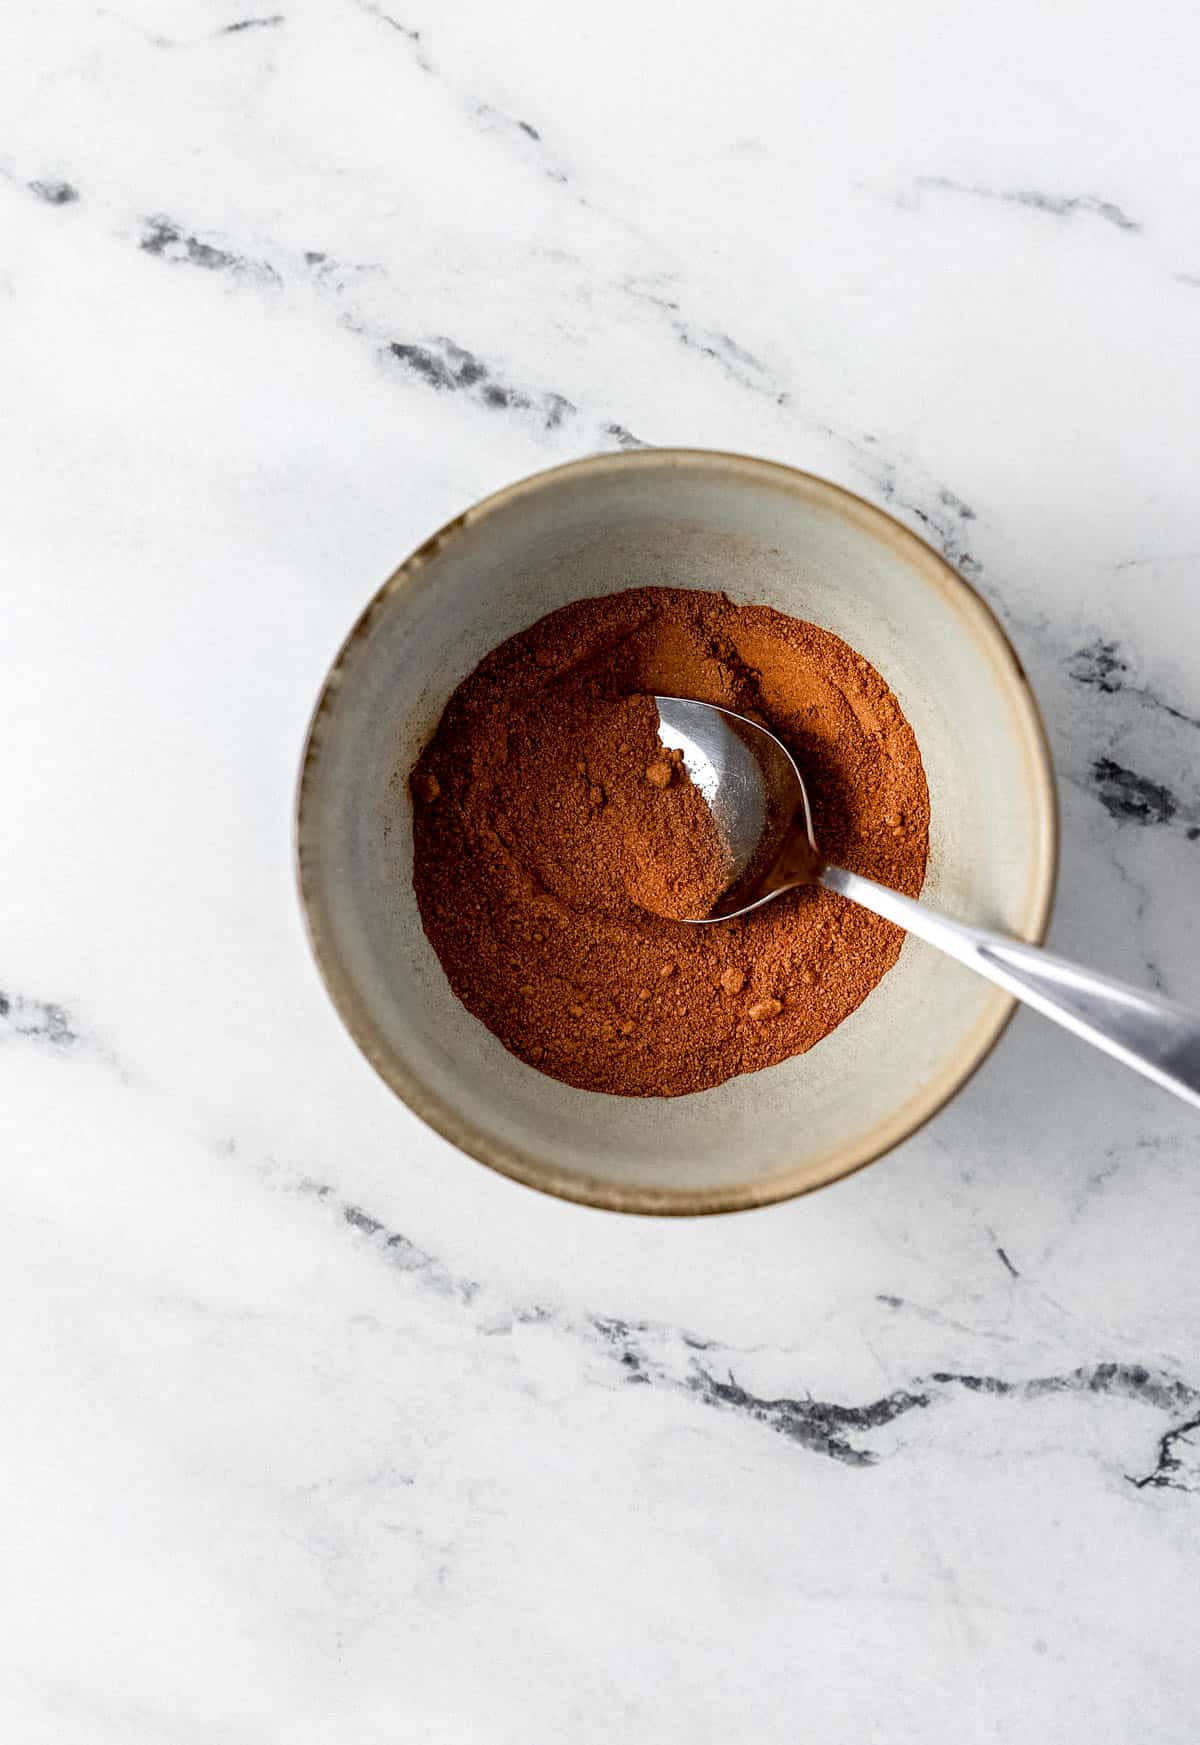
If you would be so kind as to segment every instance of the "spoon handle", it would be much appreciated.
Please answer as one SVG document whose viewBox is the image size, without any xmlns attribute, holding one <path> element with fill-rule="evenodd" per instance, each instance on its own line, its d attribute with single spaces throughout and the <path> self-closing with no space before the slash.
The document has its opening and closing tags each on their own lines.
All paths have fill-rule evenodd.
<svg viewBox="0 0 1200 1745">
<path fill-rule="evenodd" d="M 866 877 L 835 867 L 825 867 L 820 883 L 914 934 L 994 982 L 1047 1017 L 1192 1104 L 1200 1108 L 1200 1013 L 1160 996 L 1143 992 L 1015 939 L 954 921 Z"/>
</svg>

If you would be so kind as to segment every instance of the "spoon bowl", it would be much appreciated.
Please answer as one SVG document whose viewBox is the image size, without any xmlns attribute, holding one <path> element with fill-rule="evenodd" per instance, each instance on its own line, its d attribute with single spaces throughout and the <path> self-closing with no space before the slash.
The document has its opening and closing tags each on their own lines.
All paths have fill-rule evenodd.
<svg viewBox="0 0 1200 1745">
<path fill-rule="evenodd" d="M 709 914 L 685 917 L 690 923 L 708 924 L 751 912 L 785 891 L 814 881 L 820 866 L 809 801 L 801 772 L 784 743 L 762 724 L 724 708 L 674 696 L 656 695 L 660 740 L 667 749 L 679 750 L 691 781 L 707 804 L 726 856 L 730 882 Z"/>
</svg>

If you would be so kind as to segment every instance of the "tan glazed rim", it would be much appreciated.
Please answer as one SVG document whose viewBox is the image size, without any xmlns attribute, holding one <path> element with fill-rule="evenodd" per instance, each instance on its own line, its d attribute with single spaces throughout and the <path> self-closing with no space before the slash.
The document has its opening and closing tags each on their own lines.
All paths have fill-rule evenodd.
<svg viewBox="0 0 1200 1745">
<path fill-rule="evenodd" d="M 603 1209 L 643 1214 L 688 1216 L 749 1209 L 790 1199 L 858 1171 L 910 1137 L 951 1100 L 989 1056 L 1013 1017 L 1017 1001 L 997 987 L 955 1062 L 864 1137 L 829 1156 L 817 1172 L 786 1163 L 742 1185 L 690 1191 L 633 1186 L 562 1171 L 514 1145 L 498 1143 L 422 1082 L 382 1036 L 327 942 L 322 900 L 307 876 L 315 824 L 305 808 L 320 753 L 321 726 L 355 649 L 393 597 L 412 583 L 448 542 L 568 475 L 603 475 L 632 468 L 707 467 L 802 492 L 838 516 L 867 529 L 905 558 L 919 557 L 919 576 L 946 598 L 1015 689 L 1019 722 L 1027 738 L 1041 848 L 1022 924 L 1015 930 L 1031 944 L 1045 941 L 1058 870 L 1059 818 L 1051 757 L 1040 710 L 1013 646 L 992 609 L 940 553 L 887 512 L 837 484 L 788 465 L 724 451 L 673 448 L 594 455 L 536 473 L 491 494 L 445 524 L 403 561 L 372 597 L 341 646 L 320 692 L 307 732 L 296 795 L 295 864 L 304 924 L 324 984 L 349 1034 L 386 1084 L 417 1116 L 469 1156 L 508 1177 L 553 1196 Z"/>
</svg>

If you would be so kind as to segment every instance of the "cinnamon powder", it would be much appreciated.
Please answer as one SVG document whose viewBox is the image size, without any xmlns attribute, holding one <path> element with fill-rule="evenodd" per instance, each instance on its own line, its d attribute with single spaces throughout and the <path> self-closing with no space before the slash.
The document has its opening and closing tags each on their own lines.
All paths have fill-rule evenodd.
<svg viewBox="0 0 1200 1745">
<path fill-rule="evenodd" d="M 519 1058 L 574 1087 L 623 1095 L 668 1096 L 699 1091 L 802 1052 L 821 1040 L 862 1002 L 897 959 L 901 930 L 817 886 L 797 890 L 742 918 L 698 928 L 669 917 L 704 914 L 729 876 L 714 823 L 677 757 L 660 746 L 651 692 L 683 695 L 757 716 L 788 744 L 804 773 L 823 854 L 912 896 L 920 892 L 928 849 L 929 799 L 916 738 L 879 673 L 841 639 L 809 623 L 709 592 L 645 588 L 571 603 L 501 645 L 457 688 L 411 777 L 415 813 L 414 886 L 425 930 L 457 997 Z"/>
</svg>

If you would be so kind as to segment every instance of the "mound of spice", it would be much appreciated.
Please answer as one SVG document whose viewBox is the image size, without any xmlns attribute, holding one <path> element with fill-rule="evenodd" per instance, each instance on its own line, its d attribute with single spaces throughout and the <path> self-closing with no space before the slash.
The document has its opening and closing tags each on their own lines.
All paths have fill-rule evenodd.
<svg viewBox="0 0 1200 1745">
<path fill-rule="evenodd" d="M 411 777 L 415 817 L 413 882 L 425 930 L 457 997 L 519 1058 L 574 1087 L 620 1095 L 670 1096 L 700 1091 L 803 1052 L 827 1035 L 862 1002 L 896 960 L 904 936 L 897 928 L 815 886 L 790 893 L 746 917 L 699 928 L 671 918 L 706 913 L 728 880 L 721 845 L 707 807 L 675 754 L 659 744 L 652 692 L 683 695 L 759 717 L 790 746 L 804 774 L 827 858 L 915 896 L 921 889 L 928 849 L 928 793 L 915 736 L 876 669 L 833 634 L 765 607 L 739 606 L 710 591 L 644 588 L 570 604 L 497 647 L 456 690 Z"/>
</svg>

